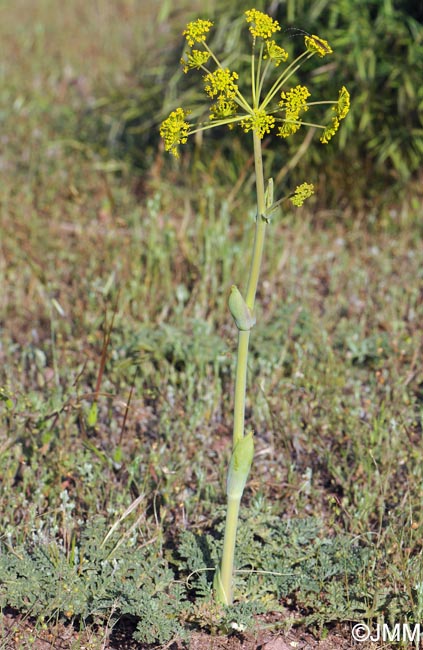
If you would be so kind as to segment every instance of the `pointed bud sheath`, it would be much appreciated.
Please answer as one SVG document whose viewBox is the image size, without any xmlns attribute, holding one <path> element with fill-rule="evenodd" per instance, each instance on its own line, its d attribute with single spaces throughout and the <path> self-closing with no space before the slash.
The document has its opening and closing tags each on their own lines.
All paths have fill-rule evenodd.
<svg viewBox="0 0 423 650">
<path fill-rule="evenodd" d="M 249 331 L 254 325 L 256 321 L 255 317 L 252 315 L 251 311 L 246 304 L 241 294 L 236 285 L 232 285 L 230 292 L 228 303 L 230 311 L 235 321 L 237 328 L 242 331 Z"/>
<path fill-rule="evenodd" d="M 227 482 L 227 495 L 229 499 L 241 499 L 250 470 L 254 454 L 254 449 L 253 432 L 249 432 L 242 438 L 237 443 L 232 454 L 229 467 Z"/>
<path fill-rule="evenodd" d="M 268 209 L 269 211 L 272 206 L 274 202 L 274 191 L 273 178 L 269 178 L 268 181 L 267 186 L 265 192 L 265 202 L 266 212 Z"/>
</svg>

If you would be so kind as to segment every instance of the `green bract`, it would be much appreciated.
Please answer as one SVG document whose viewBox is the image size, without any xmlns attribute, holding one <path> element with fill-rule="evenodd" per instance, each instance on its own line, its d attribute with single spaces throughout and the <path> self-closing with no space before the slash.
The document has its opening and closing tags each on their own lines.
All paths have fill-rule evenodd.
<svg viewBox="0 0 423 650">
<path fill-rule="evenodd" d="M 236 285 L 232 285 L 228 302 L 229 309 L 239 330 L 248 331 L 255 325 L 255 318 L 246 304 L 245 301 Z"/>
</svg>

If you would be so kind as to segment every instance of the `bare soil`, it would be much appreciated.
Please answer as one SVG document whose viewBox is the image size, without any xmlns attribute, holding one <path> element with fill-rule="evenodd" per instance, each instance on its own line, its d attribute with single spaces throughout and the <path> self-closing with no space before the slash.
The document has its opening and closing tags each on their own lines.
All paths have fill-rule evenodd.
<svg viewBox="0 0 423 650">
<path fill-rule="evenodd" d="M 3 615 L 0 625 L 0 650 L 155 650 L 159 650 L 159 646 L 145 645 L 132 640 L 133 625 L 122 622 L 113 630 L 95 628 L 79 631 L 72 625 L 58 622 L 41 630 L 36 628 L 33 622 L 14 612 L 9 611 Z M 362 650 L 376 649 L 376 645 L 372 643 L 355 643 L 351 638 L 351 632 L 348 626 L 344 625 L 328 633 L 325 638 L 317 639 L 311 634 L 300 629 L 293 629 L 288 632 L 271 632 L 263 628 L 262 622 L 258 620 L 257 631 L 243 634 L 239 633 L 227 636 L 217 635 L 213 636 L 205 632 L 194 632 L 188 643 L 175 639 L 165 645 L 160 646 L 160 650 L 315 650 L 348 650 L 353 647 Z"/>
</svg>

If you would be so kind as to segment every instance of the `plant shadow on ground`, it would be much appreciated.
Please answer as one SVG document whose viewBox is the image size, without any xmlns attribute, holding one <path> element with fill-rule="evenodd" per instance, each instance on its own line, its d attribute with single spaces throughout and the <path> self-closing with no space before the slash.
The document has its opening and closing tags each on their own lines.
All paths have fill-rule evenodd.
<svg viewBox="0 0 423 650">
<path fill-rule="evenodd" d="M 99 3 L 102 34 L 111 36 L 123 58 L 116 61 L 92 40 L 93 15 L 79 33 L 79 50 L 68 40 L 61 21 L 80 27 L 76 14 L 50 12 L 48 2 L 37 5 L 8 42 L 8 87 L 0 95 L 7 137 L 1 192 L 0 493 L 0 648 L 168 648 L 287 648 L 350 648 L 353 621 L 418 622 L 423 610 L 421 563 L 422 409 L 422 263 L 420 206 L 398 216 L 384 216 L 370 227 L 305 212 L 273 222 L 259 298 L 258 326 L 253 330 L 247 418 L 257 437 L 257 454 L 245 500 L 237 554 L 236 607 L 230 611 L 219 609 L 210 601 L 211 569 L 217 563 L 222 535 L 224 479 L 231 432 L 234 332 L 226 308 L 227 292 L 234 281 L 242 285 L 253 216 L 246 208 L 251 180 L 246 174 L 244 189 L 213 188 L 194 155 L 169 171 L 174 190 L 156 165 L 145 182 L 142 202 L 134 194 L 131 170 L 109 171 L 95 154 L 68 141 L 77 113 L 89 104 L 100 77 L 118 73 L 138 35 L 127 40 L 129 26 L 136 23 L 131 3 Z M 88 75 L 82 61 L 88 52 L 93 66 Z M 57 63 L 56 50 L 73 69 Z M 228 178 L 237 176 L 227 161 Z M 82 14 L 93 10 L 80 3 Z"/>
</svg>

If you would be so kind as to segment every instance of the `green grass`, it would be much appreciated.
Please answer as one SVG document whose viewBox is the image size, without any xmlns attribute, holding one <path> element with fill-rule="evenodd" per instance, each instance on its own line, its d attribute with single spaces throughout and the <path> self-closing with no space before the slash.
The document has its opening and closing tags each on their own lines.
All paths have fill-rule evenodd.
<svg viewBox="0 0 423 650">
<path fill-rule="evenodd" d="M 419 621 L 423 610 L 421 557 L 423 476 L 422 455 L 422 214 L 417 202 L 399 217 L 359 215 L 354 223 L 304 211 L 272 221 L 258 300 L 259 324 L 253 331 L 246 418 L 257 435 L 257 452 L 243 506 L 236 589 L 247 596 L 230 611 L 214 609 L 210 601 L 211 579 L 222 539 L 225 471 L 230 450 L 235 329 L 225 303 L 232 282 L 244 287 L 253 216 L 249 200 L 250 178 L 233 193 L 192 161 L 173 168 L 157 154 L 149 176 L 140 178 L 127 166 L 111 172 L 89 144 L 78 146 L 78 122 L 93 100 L 125 84 L 146 45 L 137 2 L 80 4 L 77 0 L 66 10 L 45 1 L 22 13 L 23 2 L 1 11 L 0 37 L 8 49 L 1 68 L 0 110 L 2 121 L 0 244 L 0 607 L 12 607 L 33 619 L 36 633 L 62 619 L 100 636 L 123 616 L 132 616 L 142 642 L 165 644 L 176 633 L 183 635 L 193 630 L 227 633 L 237 624 L 258 625 L 258 615 L 272 611 L 274 628 L 295 621 L 323 636 L 334 625 L 358 620 Z M 104 373 L 100 374 L 104 338 L 110 333 Z M 97 400 L 98 418 L 90 422 L 90 409 Z M 157 628 L 157 612 L 166 614 Z M 183 25 L 184 13 L 172 19 Z"/>
</svg>

